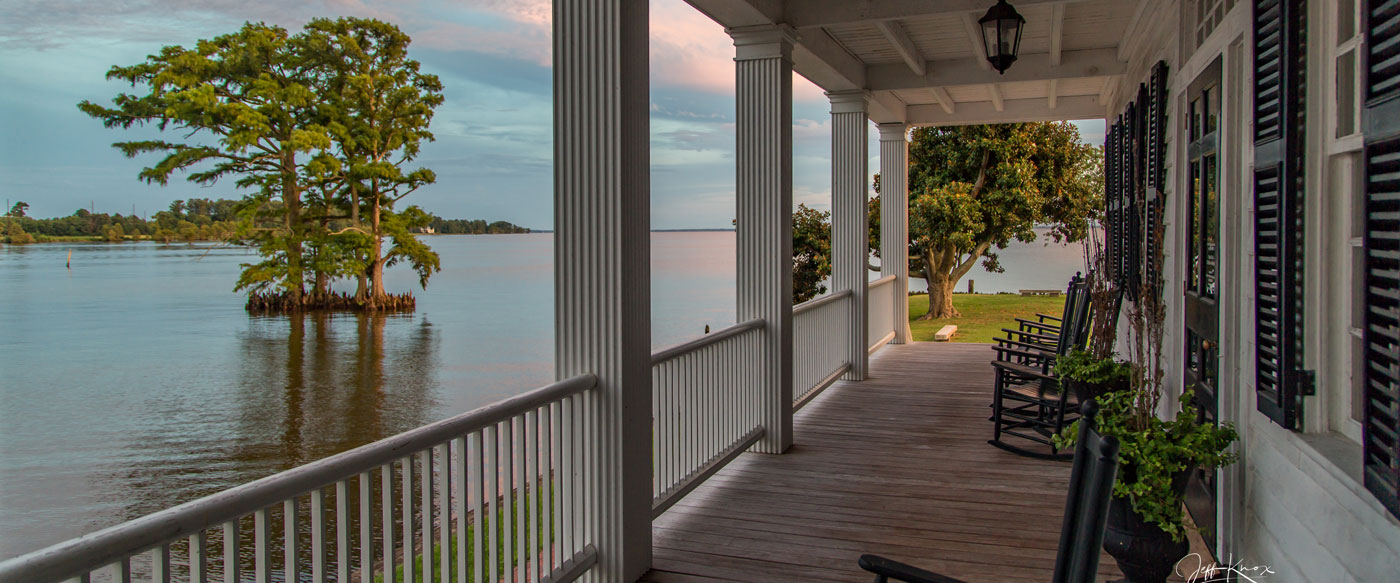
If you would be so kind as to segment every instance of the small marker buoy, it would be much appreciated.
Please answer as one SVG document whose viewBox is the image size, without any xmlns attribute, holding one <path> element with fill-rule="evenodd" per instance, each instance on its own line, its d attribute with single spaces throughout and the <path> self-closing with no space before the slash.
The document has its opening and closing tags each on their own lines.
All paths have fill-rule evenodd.
<svg viewBox="0 0 1400 583">
<path fill-rule="evenodd" d="M 67 269 L 71 270 L 71 263 L 72 251 L 70 248 L 68 251 L 66 263 L 65 265 Z"/>
<path fill-rule="evenodd" d="M 705 334 L 709 334 L 710 332 L 710 326 L 707 324 L 704 329 Z"/>
</svg>

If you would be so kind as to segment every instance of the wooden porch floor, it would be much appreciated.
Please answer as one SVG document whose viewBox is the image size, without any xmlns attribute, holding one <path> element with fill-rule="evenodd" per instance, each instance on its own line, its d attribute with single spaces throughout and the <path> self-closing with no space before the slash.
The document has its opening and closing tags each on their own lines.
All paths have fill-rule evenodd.
<svg viewBox="0 0 1400 583">
<path fill-rule="evenodd" d="M 857 567 L 856 558 L 863 553 L 876 553 L 970 582 L 1049 582 L 1053 566 L 1071 464 L 1016 456 L 989 445 L 993 350 L 981 344 L 916 343 L 887 346 L 872 358 L 870 378 L 863 382 L 839 381 L 795 415 L 795 446 L 785 455 L 744 454 L 654 521 L 654 568 L 642 580 L 660 583 L 720 580 L 745 581 L 869 581 L 874 578 Z M 1100 568 L 1100 581 L 1121 576 L 1106 553 Z"/>
</svg>

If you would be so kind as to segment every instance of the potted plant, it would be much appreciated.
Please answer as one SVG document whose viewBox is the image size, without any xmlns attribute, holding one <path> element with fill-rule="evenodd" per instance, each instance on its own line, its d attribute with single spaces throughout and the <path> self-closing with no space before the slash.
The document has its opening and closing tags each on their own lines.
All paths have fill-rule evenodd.
<svg viewBox="0 0 1400 583">
<path fill-rule="evenodd" d="M 1088 341 L 1085 350 L 1074 350 L 1056 362 L 1055 371 L 1058 378 L 1081 402 L 1098 397 L 1105 392 L 1128 389 L 1132 367 L 1114 357 L 1120 301 L 1118 288 L 1109 273 L 1109 262 L 1095 231 L 1091 230 L 1085 245 L 1086 259 L 1092 267 L 1089 274 L 1087 291 L 1090 302 L 1090 325 Z"/>
<path fill-rule="evenodd" d="M 1144 285 L 1139 298 L 1128 310 L 1131 357 L 1128 389 L 1099 394 L 1098 431 L 1119 440 L 1120 466 L 1111 501 L 1104 545 L 1130 583 L 1162 582 L 1172 571 L 1174 565 L 1190 551 L 1186 536 L 1189 525 L 1183 508 L 1184 494 L 1190 473 L 1196 469 L 1214 469 L 1233 462 L 1236 454 L 1227 451 L 1238 436 L 1232 425 L 1204 424 L 1193 403 L 1191 390 L 1183 391 L 1180 410 L 1172 420 L 1157 416 L 1165 385 L 1163 342 L 1165 307 L 1159 292 L 1163 288 L 1160 274 L 1148 274 L 1151 285 Z M 1061 447 L 1073 446 L 1078 426 L 1071 426 L 1056 442 Z M 1076 374 L 1091 370 L 1085 365 Z"/>
</svg>

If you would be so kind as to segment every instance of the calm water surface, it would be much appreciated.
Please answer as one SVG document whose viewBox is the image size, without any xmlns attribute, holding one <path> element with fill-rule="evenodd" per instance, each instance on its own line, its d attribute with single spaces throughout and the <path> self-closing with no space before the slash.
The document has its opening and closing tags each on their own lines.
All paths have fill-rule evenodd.
<svg viewBox="0 0 1400 583">
<path fill-rule="evenodd" d="M 208 245 L 112 244 L 51 244 L 0 248 L 0 559 L 20 554 L 444 418 L 552 381 L 552 235 L 436 236 L 427 240 L 442 256 L 443 269 L 423 292 L 409 270 L 389 270 L 390 290 L 415 290 L 418 312 L 400 316 L 326 315 L 249 317 L 231 288 L 241 263 L 256 259 L 246 249 Z M 734 323 L 734 235 L 730 231 L 653 234 L 653 346 L 668 346 Z M 1080 264 L 1078 249 L 1032 245 L 1003 252 L 1007 275 L 976 273 L 978 292 L 1060 286 Z M 71 248 L 74 268 L 63 267 Z"/>
</svg>

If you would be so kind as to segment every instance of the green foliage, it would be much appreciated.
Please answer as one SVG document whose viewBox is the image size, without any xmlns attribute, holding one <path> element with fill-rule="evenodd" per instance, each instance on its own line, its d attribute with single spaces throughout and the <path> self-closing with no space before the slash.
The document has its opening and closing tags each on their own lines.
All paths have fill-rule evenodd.
<svg viewBox="0 0 1400 583">
<path fill-rule="evenodd" d="M 1002 272 L 997 253 L 1013 241 L 1028 242 L 1036 240 L 1035 226 L 1050 226 L 1050 237 L 1059 244 L 1082 240 L 1101 205 L 1102 149 L 1082 143 L 1073 124 L 1055 122 L 918 128 L 911 133 L 909 179 L 910 274 L 928 279 L 934 296 L 930 317 L 956 316 L 948 297 L 960 279 L 980 262 L 987 271 Z M 878 222 L 878 202 L 874 202 L 871 214 L 872 223 Z"/>
<path fill-rule="evenodd" d="M 431 220 L 427 227 L 437 234 L 500 234 L 527 233 L 531 232 L 529 228 L 522 227 L 506 221 L 499 221 L 489 222 L 479 219 L 474 220 L 460 219 L 445 219 L 431 214 Z"/>
<path fill-rule="evenodd" d="M 1173 479 L 1192 469 L 1213 469 L 1235 462 L 1236 454 L 1225 451 L 1239 437 L 1232 425 L 1215 426 L 1198 422 L 1198 412 L 1192 403 L 1192 391 L 1187 391 L 1180 397 L 1181 410 L 1173 420 L 1168 421 L 1152 416 L 1143 427 L 1136 420 L 1134 390 L 1107 393 L 1099 397 L 1098 431 L 1103 435 L 1115 437 L 1119 442 L 1120 470 L 1113 491 L 1115 497 L 1127 499 L 1136 513 L 1147 522 L 1155 523 L 1176 540 L 1184 540 L 1187 524 L 1182 508 L 1183 500 L 1173 487 Z M 1071 448 L 1078 438 L 1078 424 L 1074 424 L 1054 439 L 1058 447 Z"/>
<path fill-rule="evenodd" d="M 831 257 L 831 213 L 827 211 L 817 211 L 801 203 L 793 214 L 793 304 L 804 302 L 828 291 L 822 281 L 831 275 L 832 270 Z"/>
<path fill-rule="evenodd" d="M 1113 359 L 1101 359 L 1084 350 L 1074 350 L 1064 357 L 1057 360 L 1055 366 L 1057 376 L 1082 382 L 1101 385 L 1122 385 L 1128 382 L 1132 374 L 1132 367 L 1130 363 L 1117 361 Z"/>
<path fill-rule="evenodd" d="M 5 230 L 5 242 L 11 244 L 16 244 L 20 245 L 34 243 L 35 239 L 33 235 L 25 231 L 19 222 L 11 220 L 7 222 Z"/>
<path fill-rule="evenodd" d="M 10 208 L 6 215 L 8 217 L 21 218 L 26 216 L 26 212 L 30 205 L 23 201 L 18 201 Z"/>
<path fill-rule="evenodd" d="M 191 181 L 208 185 L 228 176 L 248 195 L 236 205 L 202 199 L 184 200 L 157 214 L 153 236 L 165 240 L 202 238 L 212 230 L 257 247 L 264 260 L 245 265 L 235 289 L 261 291 L 273 286 L 299 301 L 309 282 L 324 294 L 334 278 L 370 278 L 376 285 L 368 303 L 387 296 L 382 288 L 383 268 L 403 260 L 418 271 L 422 285 L 439 268 L 438 257 L 412 234 L 430 223 L 429 215 L 412 207 L 396 212 L 396 202 L 436 179 L 431 169 L 406 167 L 433 136 L 429 130 L 434 108 L 443 102 L 442 85 L 435 76 L 421 73 L 419 63 L 407 57 L 409 37 L 393 25 L 370 18 L 313 19 L 298 35 L 276 26 L 248 23 L 234 33 L 199 41 L 192 48 L 169 46 L 136 65 L 112 67 L 107 78 L 127 82 L 145 92 L 117 95 L 110 107 L 84 101 L 78 108 L 113 129 L 148 125 L 180 133 L 181 141 L 143 140 L 113 144 L 129 158 L 153 152 L 164 156 L 138 174 L 142 180 L 163 185 L 178 171 Z M 237 229 L 213 226 L 237 218 Z M 387 253 L 382 250 L 386 239 L 393 241 Z"/>
</svg>

